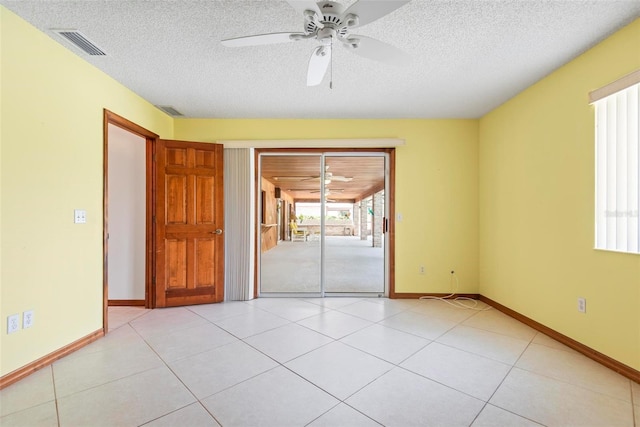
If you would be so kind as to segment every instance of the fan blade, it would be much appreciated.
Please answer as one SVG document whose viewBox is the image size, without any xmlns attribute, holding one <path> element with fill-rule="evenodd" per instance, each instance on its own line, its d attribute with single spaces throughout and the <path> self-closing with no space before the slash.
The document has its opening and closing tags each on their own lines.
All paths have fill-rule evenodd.
<svg viewBox="0 0 640 427">
<path fill-rule="evenodd" d="M 349 28 L 354 28 L 368 24 L 390 13 L 404 5 L 410 2 L 410 0 L 359 0 L 348 8 L 343 14 L 343 18 L 350 14 L 356 15 L 358 17 L 358 21 Z"/>
<path fill-rule="evenodd" d="M 324 78 L 329 64 L 331 60 L 331 45 L 321 45 L 314 50 L 309 61 L 307 80 L 307 86 L 315 86 L 320 84 Z"/>
<path fill-rule="evenodd" d="M 254 35 L 221 40 L 222 45 L 230 47 L 238 47 L 253 46 L 273 44 L 291 42 L 296 40 L 291 38 L 292 34 L 295 37 L 305 36 L 305 33 L 272 33 L 268 34 Z"/>
<path fill-rule="evenodd" d="M 320 177 L 308 176 L 277 176 L 272 178 L 277 181 L 284 181 L 289 180 L 300 181 L 312 179 L 317 179 Z"/>
<path fill-rule="evenodd" d="M 374 60 L 400 66 L 408 64 L 411 60 L 411 57 L 405 52 L 393 46 L 373 38 L 359 35 L 350 35 L 348 39 L 345 42 L 345 46 L 352 52 L 363 57 Z M 352 41 L 357 42 L 357 47 L 353 47 L 348 41 Z"/>
<path fill-rule="evenodd" d="M 293 7 L 299 14 L 303 14 L 306 10 L 310 10 L 316 13 L 318 17 L 322 17 L 322 13 L 319 7 L 315 1 L 309 0 L 287 0 L 287 3 Z"/>
<path fill-rule="evenodd" d="M 353 177 L 335 176 L 335 175 L 331 178 L 333 181 L 342 182 L 349 182 L 353 180 Z"/>
</svg>

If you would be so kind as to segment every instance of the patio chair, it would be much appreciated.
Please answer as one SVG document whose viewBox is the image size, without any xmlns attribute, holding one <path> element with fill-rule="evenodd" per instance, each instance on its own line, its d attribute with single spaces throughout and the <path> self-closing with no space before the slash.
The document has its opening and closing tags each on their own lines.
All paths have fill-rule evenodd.
<svg viewBox="0 0 640 427">
<path fill-rule="evenodd" d="M 298 229 L 298 227 L 295 221 L 291 221 L 290 225 L 291 235 L 291 241 L 306 241 L 307 239 L 307 230 L 305 229 Z"/>
</svg>

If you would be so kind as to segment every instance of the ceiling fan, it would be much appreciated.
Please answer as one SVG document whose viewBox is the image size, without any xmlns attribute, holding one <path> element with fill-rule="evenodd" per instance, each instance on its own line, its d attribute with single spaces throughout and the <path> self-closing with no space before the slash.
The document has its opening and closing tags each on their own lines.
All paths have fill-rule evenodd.
<svg viewBox="0 0 640 427">
<path fill-rule="evenodd" d="M 326 188 L 324 193 L 325 195 L 326 196 L 330 194 L 341 193 L 345 191 L 344 189 L 332 189 Z M 293 189 L 289 191 L 307 191 L 310 193 L 321 193 L 321 190 L 307 190 Z"/>
<path fill-rule="evenodd" d="M 236 47 L 263 45 L 290 42 L 311 39 L 315 39 L 319 44 L 312 52 L 308 67 L 307 78 L 307 86 L 319 85 L 323 80 L 331 61 L 333 45 L 336 40 L 352 52 L 366 58 L 398 65 L 405 63 L 409 58 L 407 54 L 401 50 L 384 42 L 366 36 L 351 34 L 350 30 L 370 23 L 392 12 L 411 0 L 358 0 L 345 10 L 343 5 L 335 1 L 287 0 L 287 2 L 303 16 L 304 31 L 295 33 L 283 32 L 246 36 L 222 40 L 223 46 Z"/>
<path fill-rule="evenodd" d="M 335 199 L 330 199 L 329 196 L 336 193 L 341 193 L 345 191 L 344 189 L 330 189 L 326 188 L 324 193 L 324 197 L 326 202 L 337 202 L 337 200 Z M 322 193 L 321 190 L 296 189 L 289 189 L 286 191 L 295 192 L 306 192 L 310 194 L 317 193 Z"/>
<path fill-rule="evenodd" d="M 310 176 L 275 176 L 272 178 L 276 181 L 319 181 L 322 177 L 319 175 L 312 175 Z M 329 165 L 325 166 L 325 171 L 324 175 L 325 185 L 329 185 L 332 181 L 345 182 L 349 182 L 353 180 L 353 177 L 349 177 L 337 175 L 335 175 L 331 172 L 328 171 Z"/>
</svg>

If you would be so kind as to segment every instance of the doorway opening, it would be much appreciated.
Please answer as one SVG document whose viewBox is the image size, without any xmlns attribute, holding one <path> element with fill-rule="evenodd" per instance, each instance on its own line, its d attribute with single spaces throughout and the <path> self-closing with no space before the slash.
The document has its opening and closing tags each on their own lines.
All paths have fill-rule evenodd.
<svg viewBox="0 0 640 427">
<path fill-rule="evenodd" d="M 109 123 L 108 128 L 108 199 L 107 214 L 109 222 L 109 243 L 110 255 L 107 268 L 110 285 L 108 291 L 109 306 L 146 306 L 145 269 L 146 237 L 145 233 L 146 221 L 146 203 L 145 138 Z"/>
<path fill-rule="evenodd" d="M 153 307 L 152 277 L 153 261 L 153 228 L 152 224 L 153 202 L 152 157 L 158 135 L 108 110 L 104 110 L 103 124 L 103 153 L 104 157 L 103 174 L 103 326 L 105 334 L 108 330 L 108 305 L 139 305 L 149 309 Z M 130 162 L 124 173 L 136 178 L 135 188 L 125 188 L 125 183 L 119 182 L 114 175 L 121 173 L 122 162 L 125 158 Z M 109 258 L 109 244 L 112 237 L 114 255 L 118 246 L 130 249 L 126 256 Z M 113 277 L 115 270 L 123 276 L 112 278 L 120 282 L 111 294 L 109 284 L 110 270 Z M 138 231 L 132 235 L 128 233 L 133 227 Z M 137 199 L 140 192 L 144 195 L 141 200 Z M 132 196 L 137 200 L 132 204 Z"/>
<path fill-rule="evenodd" d="M 262 296 L 306 296 L 313 297 L 336 296 L 388 296 L 393 292 L 391 268 L 393 238 L 389 226 L 393 208 L 391 201 L 392 188 L 393 150 L 349 150 L 334 152 L 313 150 L 263 151 L 258 154 L 259 184 L 259 259 L 257 295 Z"/>
</svg>

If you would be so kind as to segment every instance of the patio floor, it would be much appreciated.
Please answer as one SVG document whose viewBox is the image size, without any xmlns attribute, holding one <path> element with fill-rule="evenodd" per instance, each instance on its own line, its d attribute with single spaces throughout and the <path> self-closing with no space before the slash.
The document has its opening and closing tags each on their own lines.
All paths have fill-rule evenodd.
<svg viewBox="0 0 640 427">
<path fill-rule="evenodd" d="M 384 249 L 372 247 L 371 239 L 363 240 L 356 236 L 325 236 L 325 292 L 348 293 L 367 292 L 384 293 Z M 312 240 L 304 242 L 281 241 L 277 246 L 261 255 L 261 293 L 278 293 L 283 292 L 306 293 L 320 293 L 320 240 Z"/>
</svg>

